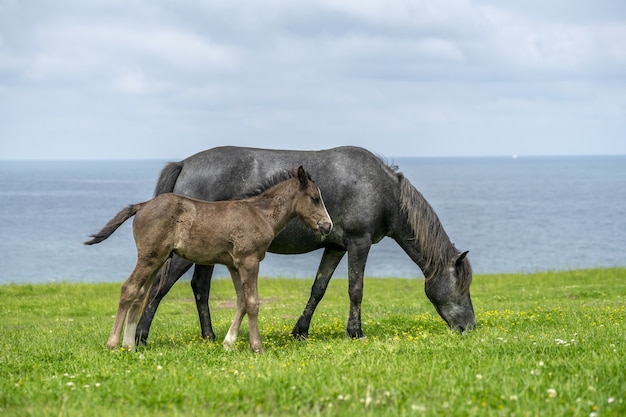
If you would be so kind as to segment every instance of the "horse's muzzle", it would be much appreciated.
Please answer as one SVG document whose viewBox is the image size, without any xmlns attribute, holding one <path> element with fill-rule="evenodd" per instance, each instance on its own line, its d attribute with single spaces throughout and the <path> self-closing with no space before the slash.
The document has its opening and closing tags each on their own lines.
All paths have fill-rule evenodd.
<svg viewBox="0 0 626 417">
<path fill-rule="evenodd" d="M 331 231 L 333 226 L 331 222 L 324 220 L 319 222 L 318 223 L 318 228 L 319 232 L 323 235 L 328 235 Z"/>
<path fill-rule="evenodd" d="M 471 322 L 467 323 L 467 325 L 463 326 L 462 325 L 450 326 L 451 329 L 461 334 L 465 334 L 470 332 L 471 331 L 475 330 L 476 326 L 475 320 Z"/>
</svg>

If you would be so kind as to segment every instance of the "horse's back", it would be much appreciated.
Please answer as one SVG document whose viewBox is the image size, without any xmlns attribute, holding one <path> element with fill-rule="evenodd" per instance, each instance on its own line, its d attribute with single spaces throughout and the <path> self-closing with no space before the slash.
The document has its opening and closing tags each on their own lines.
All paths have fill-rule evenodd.
<svg viewBox="0 0 626 417">
<path fill-rule="evenodd" d="M 328 245 L 343 246 L 346 238 L 358 235 L 368 235 L 374 241 L 378 241 L 387 234 L 398 206 L 399 187 L 398 174 L 377 156 L 362 148 L 348 146 L 316 151 L 277 150 L 226 146 L 206 150 L 191 156 L 181 162 L 182 168 L 172 191 L 178 194 L 204 200 L 217 201 L 243 198 L 251 193 L 269 178 L 285 170 L 302 165 L 316 182 L 320 189 L 326 205 L 335 225 L 334 231 L 323 241 L 299 222 L 293 220 L 271 245 L 270 251 L 282 253 L 302 253 Z"/>
<path fill-rule="evenodd" d="M 317 183 L 321 190 L 326 193 L 358 189 L 360 184 L 366 184 L 371 190 L 371 184 L 387 185 L 396 180 L 396 173 L 387 166 L 379 157 L 360 147 L 346 146 L 317 151 L 303 151 L 267 149 L 224 146 L 203 151 L 189 157 L 181 162 L 182 168 L 172 192 L 205 200 L 209 199 L 215 201 L 241 198 L 250 193 L 268 178 L 286 170 L 302 165 Z M 361 195 L 367 199 L 373 196 Z"/>
</svg>

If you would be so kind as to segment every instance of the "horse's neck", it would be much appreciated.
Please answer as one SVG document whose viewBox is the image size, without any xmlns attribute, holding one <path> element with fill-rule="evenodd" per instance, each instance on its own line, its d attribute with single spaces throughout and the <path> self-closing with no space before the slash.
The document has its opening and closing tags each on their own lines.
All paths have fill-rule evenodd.
<svg viewBox="0 0 626 417">
<path fill-rule="evenodd" d="M 430 205 L 416 189 L 405 179 L 403 183 L 400 214 L 398 217 L 400 224 L 397 225 L 395 239 L 410 257 L 420 268 L 426 277 L 438 269 L 444 267 L 449 259 L 456 251 L 437 215 Z"/>
<path fill-rule="evenodd" d="M 422 229 L 422 235 L 416 235 L 411 227 L 406 221 L 401 226 L 396 228 L 396 232 L 393 237 L 405 252 L 420 269 L 426 278 L 446 265 L 451 253 L 455 251 L 454 246 L 445 233 L 442 226 L 438 232 L 435 227 L 430 229 L 431 234 Z"/>
<path fill-rule="evenodd" d="M 395 228 L 392 237 L 400 246 L 414 263 L 418 266 L 425 276 L 431 272 L 427 267 L 430 263 L 428 254 L 424 253 L 421 247 L 418 239 L 409 224 L 404 219 L 404 215 L 401 215 L 397 218 L 401 219 L 399 223 Z"/>
</svg>

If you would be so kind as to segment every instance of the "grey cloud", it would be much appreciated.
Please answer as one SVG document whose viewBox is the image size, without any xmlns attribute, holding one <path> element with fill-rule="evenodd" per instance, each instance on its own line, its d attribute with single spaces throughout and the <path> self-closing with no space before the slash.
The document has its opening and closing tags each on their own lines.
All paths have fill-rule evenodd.
<svg viewBox="0 0 626 417">
<path fill-rule="evenodd" d="M 456 0 L 434 1 L 325 0 L 321 1 L 181 1 L 175 3 L 139 0 L 88 2 L 0 2 L 0 141 L 35 141 L 44 137 L 56 137 L 58 156 L 172 156 L 171 138 L 176 138 L 176 153 L 227 143 L 274 147 L 323 147 L 349 143 L 364 145 L 386 154 L 495 154 L 519 151 L 521 141 L 530 153 L 589 152 L 587 144 L 572 148 L 562 137 L 585 141 L 601 126 L 605 138 L 596 152 L 626 152 L 621 137 L 625 127 L 626 24 L 621 1 L 601 0 L 592 8 L 581 2 L 509 2 Z M 10 146 L 8 157 L 23 157 L 38 146 Z M 142 140 L 153 143 L 148 154 Z M 55 155 L 55 149 L 40 154 Z"/>
</svg>

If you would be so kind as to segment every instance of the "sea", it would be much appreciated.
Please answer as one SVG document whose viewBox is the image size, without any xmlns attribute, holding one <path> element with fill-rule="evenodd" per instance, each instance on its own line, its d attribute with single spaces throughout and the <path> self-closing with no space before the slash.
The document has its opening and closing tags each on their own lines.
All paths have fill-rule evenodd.
<svg viewBox="0 0 626 417">
<path fill-rule="evenodd" d="M 459 250 L 468 250 L 475 274 L 500 274 L 607 267 L 626 267 L 626 156 L 520 157 L 478 158 L 389 158 L 388 162 L 396 165 L 433 206 L 448 234 Z M 0 284 L 67 282 L 124 282 L 134 266 L 136 254 L 129 221 L 106 241 L 98 245 L 86 246 L 81 244 L 126 205 L 150 199 L 159 174 L 166 161 L 152 160 L 116 160 L 112 161 L 0 161 Z M 393 240 L 387 238 L 372 247 L 366 267 L 365 276 L 421 278 L 423 274 Z M 302 255 L 268 255 L 260 267 L 260 276 L 313 279 L 323 252 L 316 251 Z M 347 277 L 347 266 L 345 258 L 335 273 L 336 277 Z M 227 269 L 217 265 L 215 277 L 228 277 Z"/>
</svg>

